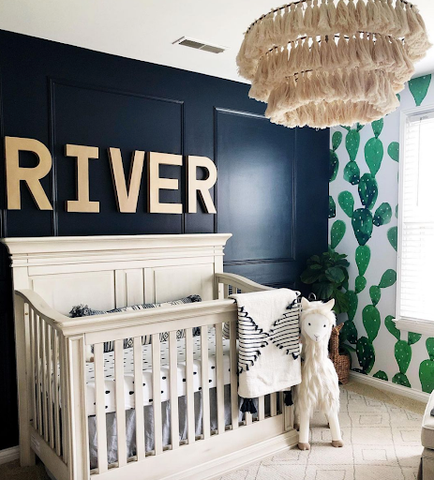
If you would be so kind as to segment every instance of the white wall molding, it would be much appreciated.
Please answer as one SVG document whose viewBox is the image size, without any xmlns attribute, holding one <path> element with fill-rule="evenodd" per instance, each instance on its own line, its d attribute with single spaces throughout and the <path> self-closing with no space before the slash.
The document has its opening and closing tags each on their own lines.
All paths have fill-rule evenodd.
<svg viewBox="0 0 434 480">
<path fill-rule="evenodd" d="M 363 374 L 355 372 L 350 372 L 350 378 L 355 381 L 361 383 L 369 385 L 375 388 L 402 396 L 425 403 L 427 403 L 429 398 L 429 394 L 396 384 L 391 382 L 387 382 L 383 380 L 379 379 Z"/>
<path fill-rule="evenodd" d="M 20 447 L 17 446 L 9 448 L 8 449 L 0 450 L 0 465 L 8 463 L 13 461 L 19 459 L 19 448 Z"/>
<path fill-rule="evenodd" d="M 429 336 L 434 336 L 434 321 L 413 319 L 402 318 L 398 318 L 395 322 L 396 327 L 400 330 L 403 331 L 411 332 Z"/>
</svg>

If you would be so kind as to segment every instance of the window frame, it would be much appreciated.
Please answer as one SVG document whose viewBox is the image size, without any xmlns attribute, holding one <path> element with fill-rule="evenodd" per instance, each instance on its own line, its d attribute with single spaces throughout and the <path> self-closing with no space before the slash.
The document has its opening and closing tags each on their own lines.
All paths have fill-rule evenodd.
<svg viewBox="0 0 434 480">
<path fill-rule="evenodd" d="M 403 226 L 403 208 L 400 207 L 403 203 L 403 184 L 402 180 L 403 176 L 406 130 L 407 121 L 409 117 L 416 116 L 430 115 L 434 114 L 434 104 L 430 104 L 423 107 L 418 107 L 410 109 L 402 110 L 400 114 L 400 125 L 399 142 L 400 146 L 399 153 L 399 178 L 398 201 L 398 235 L 397 258 L 397 277 L 396 300 L 396 315 L 395 324 L 398 329 L 405 332 L 411 332 L 430 336 L 434 336 L 434 321 L 411 318 L 401 316 L 400 307 L 401 301 L 401 261 Z"/>
</svg>

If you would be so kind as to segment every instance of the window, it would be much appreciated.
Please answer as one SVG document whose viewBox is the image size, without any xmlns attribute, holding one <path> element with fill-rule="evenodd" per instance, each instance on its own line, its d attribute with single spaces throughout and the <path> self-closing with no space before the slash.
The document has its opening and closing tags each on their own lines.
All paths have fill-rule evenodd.
<svg viewBox="0 0 434 480">
<path fill-rule="evenodd" d="M 434 110 L 428 112 L 405 115 L 403 123 L 403 154 L 400 161 L 399 235 L 398 256 L 398 268 L 399 272 L 397 306 L 398 320 L 397 327 L 410 331 L 434 335 L 434 176 Z"/>
</svg>

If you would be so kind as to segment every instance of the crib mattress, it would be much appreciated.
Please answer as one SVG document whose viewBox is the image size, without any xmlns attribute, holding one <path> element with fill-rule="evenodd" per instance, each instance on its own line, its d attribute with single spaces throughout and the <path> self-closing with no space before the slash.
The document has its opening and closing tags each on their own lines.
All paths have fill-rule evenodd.
<svg viewBox="0 0 434 480">
<path fill-rule="evenodd" d="M 105 413 L 114 412 L 116 407 L 115 390 L 116 383 L 114 364 L 114 352 L 106 352 L 104 356 L 105 396 Z M 123 349 L 124 361 L 124 373 L 125 409 L 131 409 L 135 408 L 134 359 L 132 348 Z M 152 368 L 152 345 L 145 345 L 142 347 L 143 365 L 142 383 L 143 393 L 143 406 L 152 405 L 153 401 Z M 160 356 L 161 368 L 160 372 L 161 402 L 170 399 L 169 345 L 169 341 L 160 343 Z M 88 416 L 96 415 L 95 378 L 93 362 L 87 362 L 86 367 L 86 411 Z M 186 395 L 186 386 L 185 339 L 177 339 L 178 362 L 177 369 L 177 393 L 179 397 Z M 215 329 L 209 329 L 208 336 L 208 388 L 216 387 L 216 358 Z M 195 393 L 202 390 L 201 359 L 201 347 L 200 336 L 193 337 L 193 384 Z M 223 358 L 224 380 L 225 385 L 230 383 L 229 340 L 223 338 Z"/>
</svg>

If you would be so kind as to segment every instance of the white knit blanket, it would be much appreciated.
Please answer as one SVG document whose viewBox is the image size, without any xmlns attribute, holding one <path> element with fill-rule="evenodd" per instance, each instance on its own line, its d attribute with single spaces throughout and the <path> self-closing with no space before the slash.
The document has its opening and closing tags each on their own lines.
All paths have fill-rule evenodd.
<svg viewBox="0 0 434 480">
<path fill-rule="evenodd" d="M 300 305 L 297 301 L 298 292 L 287 289 L 278 289 L 269 291 L 230 295 L 236 300 L 238 308 L 238 322 L 239 352 L 238 361 L 239 383 L 238 394 L 242 397 L 249 399 L 288 389 L 301 382 L 301 370 L 299 344 L 299 323 Z"/>
</svg>

